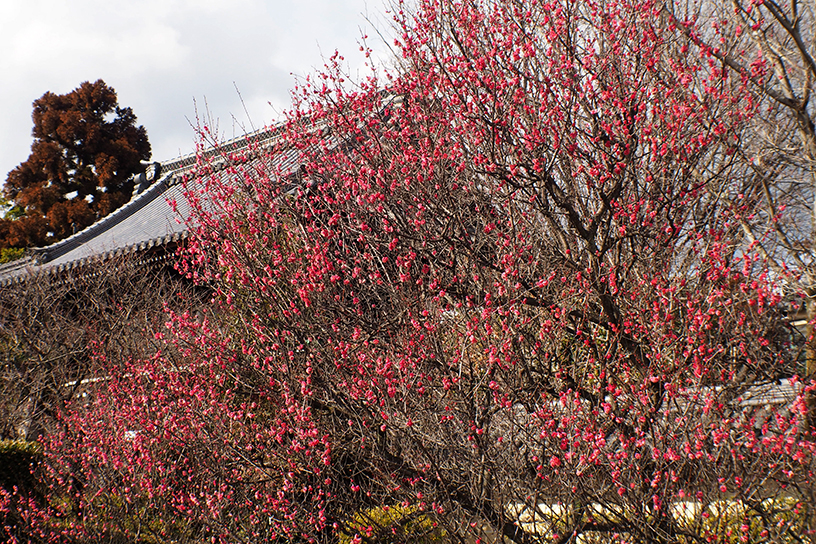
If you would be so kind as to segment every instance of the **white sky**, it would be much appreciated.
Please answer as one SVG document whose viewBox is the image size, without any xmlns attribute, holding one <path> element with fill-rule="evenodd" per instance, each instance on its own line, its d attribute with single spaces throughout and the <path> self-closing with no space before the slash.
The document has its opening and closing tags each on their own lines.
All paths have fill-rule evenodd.
<svg viewBox="0 0 816 544">
<path fill-rule="evenodd" d="M 194 150 L 195 135 L 189 124 L 195 118 L 195 104 L 219 120 L 220 132 L 227 137 L 242 134 L 249 124 L 244 105 L 255 128 L 271 123 L 290 103 L 289 92 L 296 78 L 315 72 L 336 49 L 344 56 L 352 74 L 360 71 L 365 60 L 359 50 L 360 36 L 367 33 L 378 57 L 387 58 L 387 48 L 374 30 L 388 31 L 388 15 L 379 0 L 0 0 L 0 184 L 5 183 L 7 173 L 28 157 L 32 140 L 31 103 L 47 91 L 67 94 L 84 81 L 102 79 L 117 91 L 120 106 L 130 106 L 148 133 L 155 160 L 167 160 Z M 242 106 L 236 87 L 245 101 Z"/>
</svg>

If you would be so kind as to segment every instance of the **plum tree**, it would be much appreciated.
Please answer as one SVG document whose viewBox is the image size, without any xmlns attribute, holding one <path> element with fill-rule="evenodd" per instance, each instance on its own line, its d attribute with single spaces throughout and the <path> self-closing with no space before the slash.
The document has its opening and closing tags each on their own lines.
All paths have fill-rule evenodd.
<svg viewBox="0 0 816 544">
<path fill-rule="evenodd" d="M 443 534 L 457 541 L 575 542 L 579 537 L 631 542 L 799 541 L 812 532 L 814 444 L 804 425 L 813 378 L 798 376 L 782 299 L 785 278 L 746 237 L 731 177 L 739 173 L 737 138 L 758 111 L 744 76 L 708 62 L 711 50 L 688 56 L 688 40 L 656 2 L 422 0 L 413 8 L 394 6 L 399 70 L 348 85 L 339 55 L 332 58 L 324 73 L 305 82 L 274 149 L 206 155 L 188 195 L 196 216 L 180 268 L 214 287 L 221 308 L 218 321 L 173 315 L 167 350 L 142 360 L 110 361 L 110 377 L 97 386 L 92 400 L 66 415 L 73 432 L 54 453 L 54 468 L 70 474 L 69 459 L 84 476 L 86 513 L 96 497 L 149 510 L 169 527 L 181 514 L 192 521 L 186 537 L 228 541 L 373 539 L 389 528 L 360 526 L 365 514 L 395 507 L 428 529 L 414 536 L 393 528 L 405 540 Z M 132 525 L 119 529 L 132 540 L 140 537 Z M 287 166 L 294 155 L 301 166 L 295 173 Z"/>
<path fill-rule="evenodd" d="M 797 278 L 788 276 L 794 291 L 805 293 L 807 321 L 812 323 L 816 317 L 813 259 L 816 200 L 816 129 L 812 99 L 816 77 L 816 54 L 813 44 L 816 4 L 811 0 L 782 3 L 771 0 L 756 2 L 734 0 L 724 3 L 669 2 L 661 7 L 675 28 L 687 38 L 687 47 L 693 51 L 707 51 L 708 61 L 744 80 L 746 91 L 757 104 L 756 111 L 734 142 L 735 158 L 742 166 L 734 169 L 727 190 L 720 192 L 736 212 L 745 236 L 775 270 L 784 272 L 791 265 L 797 272 Z M 816 350 L 811 341 L 807 347 L 805 375 L 816 376 Z M 808 397 L 810 427 L 816 425 L 816 396 Z M 813 329 L 809 326 L 807 336 L 813 338 Z"/>
</svg>

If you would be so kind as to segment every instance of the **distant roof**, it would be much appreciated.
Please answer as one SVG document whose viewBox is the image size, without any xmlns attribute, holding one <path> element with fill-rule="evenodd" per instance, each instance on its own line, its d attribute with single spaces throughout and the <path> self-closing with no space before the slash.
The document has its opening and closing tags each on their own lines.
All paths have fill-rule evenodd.
<svg viewBox="0 0 816 544">
<path fill-rule="evenodd" d="M 99 261 L 177 242 L 187 236 L 192 210 L 185 196 L 187 178 L 202 157 L 209 157 L 208 166 L 227 165 L 227 158 L 240 156 L 252 162 L 268 161 L 268 166 L 285 175 L 296 172 L 299 166 L 297 152 L 290 148 L 277 152 L 272 158 L 260 152 L 281 142 L 283 131 L 278 126 L 265 128 L 219 144 L 208 151 L 192 153 L 173 160 L 153 164 L 150 168 L 156 175 L 142 174 L 136 176 L 134 194 L 129 202 L 85 229 L 48 247 L 27 249 L 25 257 L 0 266 L 0 286 L 20 281 L 44 274 L 59 273 Z M 399 96 L 384 91 L 380 97 L 383 110 L 389 105 L 402 103 Z M 343 146 L 323 127 L 323 145 Z M 281 189 L 287 192 L 295 191 L 296 181 Z M 320 129 L 319 125 L 305 120 L 310 129 Z"/>
<path fill-rule="evenodd" d="M 154 164 L 157 179 L 146 179 L 144 175 L 137 179 L 133 197 L 128 203 L 76 234 L 49 246 L 27 250 L 25 257 L 0 266 L 0 285 L 5 285 L 43 274 L 67 271 L 93 262 L 140 251 L 178 241 L 187 237 L 191 208 L 185 196 L 185 178 L 193 169 L 200 157 L 196 152 L 176 159 Z M 275 127 L 254 132 L 219 145 L 216 150 L 204 153 L 223 155 L 246 152 L 254 145 L 261 149 L 270 147 L 276 143 L 279 132 Z M 283 153 L 272 161 L 284 171 L 295 171 L 296 166 L 294 153 Z"/>
</svg>

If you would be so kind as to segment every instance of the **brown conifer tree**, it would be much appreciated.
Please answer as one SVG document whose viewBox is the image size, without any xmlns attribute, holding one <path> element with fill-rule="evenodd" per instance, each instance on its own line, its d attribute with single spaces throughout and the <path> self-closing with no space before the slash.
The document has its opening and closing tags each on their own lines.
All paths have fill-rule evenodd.
<svg viewBox="0 0 816 544">
<path fill-rule="evenodd" d="M 47 92 L 33 103 L 34 140 L 29 158 L 8 174 L 5 193 L 21 213 L 14 220 L 3 220 L 0 226 L 0 247 L 29 247 L 46 245 L 66 237 L 86 227 L 126 202 L 132 193 L 133 185 L 130 177 L 144 168 L 140 161 L 150 159 L 151 149 L 144 126 L 136 126 L 136 117 L 131 109 L 118 106 L 116 91 L 100 79 L 93 83 L 85 82 L 72 92 L 62 95 Z"/>
</svg>

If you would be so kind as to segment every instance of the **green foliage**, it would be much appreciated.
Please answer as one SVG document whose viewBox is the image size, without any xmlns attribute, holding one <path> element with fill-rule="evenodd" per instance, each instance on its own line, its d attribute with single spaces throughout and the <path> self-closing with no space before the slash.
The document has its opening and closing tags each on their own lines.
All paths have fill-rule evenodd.
<svg viewBox="0 0 816 544">
<path fill-rule="evenodd" d="M 14 220 L 19 218 L 25 216 L 25 207 L 15 204 L 4 196 L 0 194 L 0 217 L 9 220 Z"/>
<path fill-rule="evenodd" d="M 39 443 L 31 441 L 15 440 L 1 440 L 0 445 L 0 486 L 9 490 L 13 487 L 29 490 L 33 488 L 35 481 L 32 470 L 38 463 L 42 448 Z"/>
<path fill-rule="evenodd" d="M 399 505 L 375 508 L 356 513 L 346 527 L 346 531 L 339 535 L 340 544 L 351 544 L 357 535 L 367 542 L 375 542 L 379 544 L 393 544 L 407 542 L 412 542 L 420 544 L 429 544 L 447 541 L 446 534 L 429 516 L 418 511 L 417 507 L 413 506 L 406 507 Z"/>
<path fill-rule="evenodd" d="M 8 263 L 19 259 L 23 257 L 26 251 L 22 248 L 2 248 L 0 251 L 0 264 Z"/>
<path fill-rule="evenodd" d="M 769 541 L 790 543 L 799 542 L 807 524 L 807 518 L 810 509 L 800 501 L 790 497 L 773 499 L 765 499 L 752 508 L 740 501 L 719 501 L 709 504 L 692 527 L 698 535 L 708 541 L 726 544 L 737 544 L 741 542 L 764 542 Z"/>
<path fill-rule="evenodd" d="M 4 218 L 12 220 L 18 219 L 26 215 L 25 208 L 19 205 L 12 206 L 6 213 Z"/>
<path fill-rule="evenodd" d="M 141 544 L 157 544 L 169 542 L 199 542 L 206 532 L 194 521 L 173 510 L 169 505 L 152 500 L 146 496 L 126 501 L 118 493 L 105 493 L 94 497 L 93 501 L 84 507 L 87 522 L 86 529 L 96 540 L 130 542 Z"/>
</svg>

